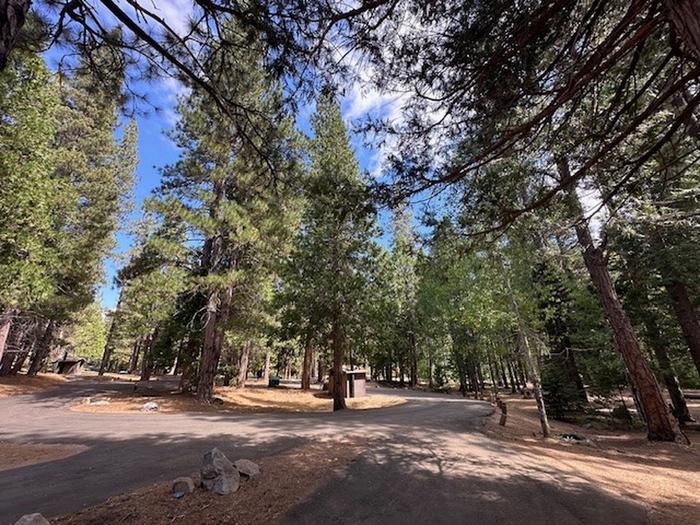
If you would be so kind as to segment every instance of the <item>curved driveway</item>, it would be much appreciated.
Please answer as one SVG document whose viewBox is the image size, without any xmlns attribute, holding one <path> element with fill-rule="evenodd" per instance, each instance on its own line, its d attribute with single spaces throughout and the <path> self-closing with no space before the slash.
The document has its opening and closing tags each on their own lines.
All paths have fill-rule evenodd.
<svg viewBox="0 0 700 525">
<path fill-rule="evenodd" d="M 73 511 L 152 482 L 166 480 L 197 470 L 202 453 L 216 445 L 231 457 L 260 457 L 275 454 L 308 440 L 342 435 L 367 437 L 371 446 L 339 476 L 335 476 L 309 499 L 289 511 L 284 523 L 336 523 L 405 524 L 409 523 L 518 524 L 645 524 L 645 510 L 641 505 L 600 490 L 582 478 L 572 476 L 535 455 L 485 436 L 480 430 L 492 407 L 485 403 L 436 394 L 389 391 L 407 398 L 407 404 L 378 410 L 315 414 L 236 414 L 232 413 L 134 414 L 91 414 L 64 410 L 64 405 L 81 396 L 132 388 L 133 383 L 99 383 L 87 380 L 64 385 L 58 390 L 35 395 L 0 399 L 0 439 L 24 442 L 86 444 L 90 449 L 69 458 L 0 472 L 0 525 L 13 522 L 21 513 L 38 512 L 51 516 Z"/>
</svg>

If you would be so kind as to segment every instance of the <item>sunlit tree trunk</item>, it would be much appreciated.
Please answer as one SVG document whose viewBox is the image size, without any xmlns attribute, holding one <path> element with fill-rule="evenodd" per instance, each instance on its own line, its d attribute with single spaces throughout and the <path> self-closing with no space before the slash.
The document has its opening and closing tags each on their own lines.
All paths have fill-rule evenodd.
<svg viewBox="0 0 700 525">
<path fill-rule="evenodd" d="M 253 345 L 252 341 L 248 341 L 243 344 L 240 357 L 237 384 L 237 388 L 244 388 L 247 380 L 248 371 L 251 351 Z"/>
<path fill-rule="evenodd" d="M 2 359 L 12 324 L 13 320 L 15 314 L 13 310 L 9 310 L 9 309 L 0 314 L 0 359 Z"/>
<path fill-rule="evenodd" d="M 345 338 L 342 327 L 337 317 L 332 322 L 331 342 L 333 354 L 333 389 L 332 393 L 333 401 L 333 411 L 341 410 L 346 408 L 346 403 L 343 391 L 343 366 L 345 350 Z"/>
<path fill-rule="evenodd" d="M 548 438 L 551 432 L 545 406 L 538 372 L 534 356 L 531 349 L 526 325 L 521 314 L 520 307 L 511 287 L 510 279 L 505 268 L 503 268 L 503 274 L 504 278 L 518 326 L 518 346 L 520 350 L 529 380 L 533 388 L 533 392 L 536 403 L 542 431 L 543 437 Z"/>
<path fill-rule="evenodd" d="M 303 366 L 302 370 L 301 385 L 301 390 L 310 390 L 311 384 L 311 372 L 313 361 L 313 343 L 311 338 L 308 338 L 304 348 Z"/>
<path fill-rule="evenodd" d="M 596 246 L 584 218 L 581 206 L 573 184 L 569 189 L 569 201 L 578 241 L 583 251 L 584 262 L 596 290 L 604 312 L 612 331 L 616 348 L 622 357 L 627 369 L 633 388 L 636 393 L 646 420 L 648 439 L 658 441 L 674 441 L 676 436 L 662 392 L 640 348 L 631 323 L 617 295 L 608 268 L 607 259 L 604 253 L 604 247 Z M 569 167 L 565 160 L 559 159 L 558 164 L 563 181 L 570 177 Z"/>
</svg>

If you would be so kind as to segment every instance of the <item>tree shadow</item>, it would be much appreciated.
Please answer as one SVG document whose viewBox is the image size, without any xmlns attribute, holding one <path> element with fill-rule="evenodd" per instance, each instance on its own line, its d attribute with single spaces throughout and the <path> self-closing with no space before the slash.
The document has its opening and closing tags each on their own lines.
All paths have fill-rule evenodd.
<svg viewBox="0 0 700 525">
<path fill-rule="evenodd" d="M 447 456 L 432 443 L 424 442 L 422 446 L 407 448 L 387 445 L 376 447 L 364 454 L 343 473 L 337 476 L 305 501 L 289 510 L 281 522 L 298 524 L 336 523 L 397 524 L 413 523 L 450 524 L 458 523 L 475 525 L 537 523 L 543 524 L 640 525 L 648 522 L 646 509 L 642 504 L 615 496 L 577 478 L 530 466 L 513 470 L 513 464 L 506 462 L 500 463 L 486 458 L 474 458 L 466 462 Z"/>
</svg>

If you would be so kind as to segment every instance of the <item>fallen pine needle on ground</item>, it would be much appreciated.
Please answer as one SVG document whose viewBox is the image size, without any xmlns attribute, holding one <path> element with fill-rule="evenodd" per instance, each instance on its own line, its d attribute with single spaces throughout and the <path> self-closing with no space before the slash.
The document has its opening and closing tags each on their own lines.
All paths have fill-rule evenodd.
<svg viewBox="0 0 700 525">
<path fill-rule="evenodd" d="M 509 442 L 517 453 L 534 455 L 547 461 L 555 462 L 557 467 L 591 482 L 601 488 L 624 497 L 646 504 L 650 523 L 654 525 L 697 525 L 700 521 L 700 444 L 700 435 L 696 432 L 688 435 L 697 444 L 689 446 L 682 444 L 649 442 L 642 431 L 614 432 L 589 429 L 577 425 L 551 420 L 552 438 L 543 440 L 534 400 L 521 398 L 517 396 L 503 396 L 508 408 L 508 419 L 505 427 L 499 425 L 500 411 L 496 411 L 487 421 L 484 430 L 488 436 Z M 576 434 L 589 440 L 589 444 L 575 444 L 561 439 L 562 434 Z"/>
<path fill-rule="evenodd" d="M 209 523 L 222 523 L 239 525 L 284 523 L 284 516 L 287 510 L 306 499 L 339 471 L 352 462 L 362 451 L 365 445 L 358 441 L 320 441 L 296 447 L 279 454 L 262 458 L 252 458 L 261 468 L 260 477 L 242 483 L 241 488 L 235 493 L 222 497 L 198 488 L 191 494 L 179 500 L 172 497 L 170 482 L 154 484 L 134 492 L 110 498 L 102 504 L 50 520 L 53 525 L 105 525 L 123 523 L 158 525 L 173 524 L 191 525 Z M 193 480 L 197 483 L 200 476 L 194 475 Z M 183 474 L 172 472 L 173 478 Z"/>
<path fill-rule="evenodd" d="M 0 471 L 8 470 L 65 458 L 69 457 L 87 450 L 89 447 L 82 445 L 46 444 L 39 444 L 4 442 L 0 441 Z"/>
<path fill-rule="evenodd" d="M 241 389 L 230 387 L 218 387 L 214 394 L 224 403 L 218 404 L 204 405 L 200 403 L 191 395 L 172 392 L 159 393 L 152 395 L 131 394 L 92 398 L 85 402 L 74 404 L 71 408 L 76 411 L 95 413 L 115 413 L 140 411 L 145 403 L 151 401 L 158 403 L 159 407 L 158 411 L 166 413 L 181 412 L 223 411 L 258 412 L 332 412 L 332 400 L 328 394 L 317 391 L 303 391 L 297 388 L 268 388 L 264 386 L 252 385 Z M 388 407 L 405 403 L 405 399 L 399 396 L 387 395 L 372 395 L 363 397 L 347 399 L 348 408 L 360 410 Z"/>
</svg>

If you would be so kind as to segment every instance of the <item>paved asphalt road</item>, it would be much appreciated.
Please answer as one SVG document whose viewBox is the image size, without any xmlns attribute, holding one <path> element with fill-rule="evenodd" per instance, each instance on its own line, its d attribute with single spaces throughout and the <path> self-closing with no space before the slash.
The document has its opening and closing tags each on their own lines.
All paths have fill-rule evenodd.
<svg viewBox="0 0 700 525">
<path fill-rule="evenodd" d="M 333 414 L 89 414 L 65 410 L 65 405 L 78 397 L 132 388 L 133 383 L 101 383 L 84 379 L 38 395 L 0 398 L 0 441 L 84 444 L 90 448 L 71 458 L 0 472 L 0 525 L 11 523 L 24 513 L 37 512 L 52 516 L 80 509 L 151 482 L 166 480 L 197 470 L 202 453 L 215 445 L 231 456 L 255 458 L 274 454 L 342 427 L 346 432 L 372 438 L 373 445 L 339 477 L 335 477 L 303 503 L 290 510 L 284 522 L 295 524 L 357 523 L 370 524 L 437 524 L 638 525 L 646 523 L 645 510 L 639 503 L 612 495 L 521 447 L 489 439 L 479 431 L 491 409 L 487 404 L 448 396 L 392 391 L 409 399 L 405 405 L 370 411 L 345 411 Z"/>
</svg>

